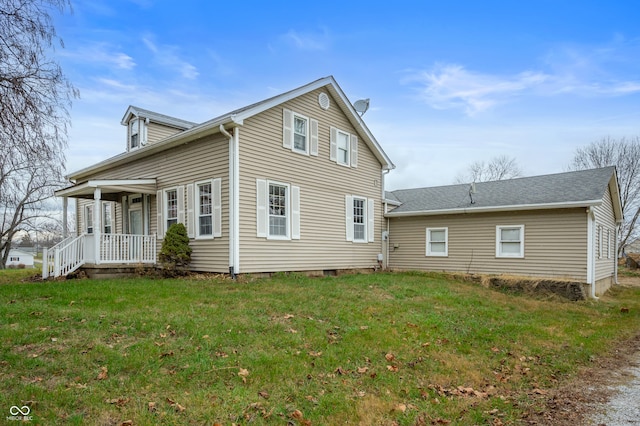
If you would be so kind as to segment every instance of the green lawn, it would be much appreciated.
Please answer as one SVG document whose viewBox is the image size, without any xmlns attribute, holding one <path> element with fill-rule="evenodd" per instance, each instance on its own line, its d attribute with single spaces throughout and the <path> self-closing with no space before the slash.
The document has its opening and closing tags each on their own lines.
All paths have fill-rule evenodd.
<svg viewBox="0 0 640 426">
<path fill-rule="evenodd" d="M 310 278 L 294 275 L 244 282 L 212 278 L 172 279 L 73 280 L 42 283 L 20 282 L 29 271 L 1 271 L 0 280 L 0 406 L 7 417 L 11 406 L 31 406 L 32 424 L 120 424 L 131 420 L 133 425 L 172 424 L 390 424 L 499 424 L 517 424 L 524 413 L 542 403 L 544 394 L 640 330 L 640 289 L 617 288 L 598 301 L 564 302 L 503 293 L 435 274 L 409 273 Z"/>
</svg>

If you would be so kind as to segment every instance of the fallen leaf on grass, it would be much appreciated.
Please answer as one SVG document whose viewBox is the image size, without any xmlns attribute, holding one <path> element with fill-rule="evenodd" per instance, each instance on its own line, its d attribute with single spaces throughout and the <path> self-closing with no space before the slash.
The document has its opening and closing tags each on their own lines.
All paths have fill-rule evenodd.
<svg viewBox="0 0 640 426">
<path fill-rule="evenodd" d="M 238 373 L 238 376 L 242 378 L 243 383 L 246 383 L 246 377 L 250 374 L 248 370 L 243 368 L 240 368 Z"/>
<path fill-rule="evenodd" d="M 399 403 L 401 404 L 397 404 L 392 411 L 403 413 L 406 411 L 407 407 L 405 404 Z"/>
<path fill-rule="evenodd" d="M 120 425 L 121 426 L 133 426 L 133 421 L 131 420 L 127 420 L 123 421 Z"/>
<path fill-rule="evenodd" d="M 393 361 L 395 359 L 395 355 L 391 354 L 392 353 L 388 353 L 385 355 L 385 359 L 389 362 Z"/>
<path fill-rule="evenodd" d="M 365 366 L 366 367 L 360 367 L 356 369 L 358 370 L 356 370 L 359 374 L 363 374 L 368 372 L 369 368 Z"/>
<path fill-rule="evenodd" d="M 161 358 L 165 358 L 171 356 L 175 355 L 174 354 L 174 351 L 168 351 L 170 352 L 163 353 L 158 357 Z"/>
<path fill-rule="evenodd" d="M 320 351 L 310 351 L 308 354 L 313 357 L 318 357 L 322 355 L 322 352 Z"/>
<path fill-rule="evenodd" d="M 261 397 L 265 399 L 269 399 L 270 396 L 268 392 L 264 391 L 260 391 L 259 390 L 258 395 Z"/>
<path fill-rule="evenodd" d="M 294 318 L 294 315 L 292 314 L 285 314 L 283 318 L 285 319 L 289 319 Z"/>
<path fill-rule="evenodd" d="M 392 365 L 387 365 L 386 367 L 388 371 L 393 372 L 398 372 L 399 368 L 398 366 Z"/>
<path fill-rule="evenodd" d="M 156 403 L 154 402 L 148 402 L 148 411 L 153 413 L 157 411 Z"/>
<path fill-rule="evenodd" d="M 290 328 L 286 331 L 293 334 L 297 334 L 298 332 L 298 331 L 292 328 Z"/>
<path fill-rule="evenodd" d="M 105 400 L 106 403 L 114 405 L 121 407 L 126 405 L 130 400 L 130 398 L 122 398 L 121 397 L 117 398 L 109 399 Z"/>
<path fill-rule="evenodd" d="M 170 399 L 171 398 L 166 398 L 167 403 L 173 408 L 174 408 L 176 412 L 182 412 L 186 410 L 186 408 L 178 403 Z"/>
<path fill-rule="evenodd" d="M 97 380 L 106 380 L 108 377 L 108 369 L 106 366 L 102 366 L 104 367 L 101 367 L 100 372 L 97 377 Z"/>
</svg>

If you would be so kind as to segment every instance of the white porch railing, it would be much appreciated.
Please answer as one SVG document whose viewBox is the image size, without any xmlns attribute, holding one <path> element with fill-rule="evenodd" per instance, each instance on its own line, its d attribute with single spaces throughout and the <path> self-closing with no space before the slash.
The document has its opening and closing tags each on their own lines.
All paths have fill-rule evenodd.
<svg viewBox="0 0 640 426">
<path fill-rule="evenodd" d="M 43 278 L 63 276 L 76 270 L 86 263 L 107 264 L 132 264 L 145 263 L 152 264 L 156 262 L 156 235 L 101 234 L 97 254 L 95 243 L 96 234 L 83 234 L 75 238 L 69 238 L 49 249 L 43 249 Z"/>
<path fill-rule="evenodd" d="M 43 279 L 50 277 L 57 277 L 62 275 L 66 275 L 78 269 L 85 261 L 85 243 L 85 236 L 84 234 L 74 238 L 72 237 L 67 238 L 61 242 L 49 249 L 43 248 L 43 270 L 42 275 Z"/>
<path fill-rule="evenodd" d="M 100 258 L 99 263 L 116 263 L 120 264 L 135 263 L 156 263 L 156 240 L 155 235 L 139 235 L 117 234 L 100 234 Z"/>
</svg>

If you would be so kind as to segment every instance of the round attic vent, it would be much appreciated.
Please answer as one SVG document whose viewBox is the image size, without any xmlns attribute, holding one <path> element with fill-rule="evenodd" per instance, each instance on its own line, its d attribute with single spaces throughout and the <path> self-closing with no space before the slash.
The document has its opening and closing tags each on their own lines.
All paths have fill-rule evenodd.
<svg viewBox="0 0 640 426">
<path fill-rule="evenodd" d="M 319 94 L 318 100 L 320 107 L 324 110 L 328 110 L 330 106 L 330 101 L 329 96 L 325 93 L 323 92 Z"/>
</svg>

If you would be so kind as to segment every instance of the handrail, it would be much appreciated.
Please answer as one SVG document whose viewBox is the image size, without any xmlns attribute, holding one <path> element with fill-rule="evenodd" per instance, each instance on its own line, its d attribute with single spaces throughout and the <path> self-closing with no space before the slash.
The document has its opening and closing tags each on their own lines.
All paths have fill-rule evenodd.
<svg viewBox="0 0 640 426">
<path fill-rule="evenodd" d="M 69 237 L 49 249 L 45 248 L 43 251 L 43 270 L 42 275 L 43 279 L 50 277 L 58 277 L 62 275 L 66 275 L 76 270 L 85 263 L 84 246 L 86 233 L 76 237 Z"/>
</svg>

